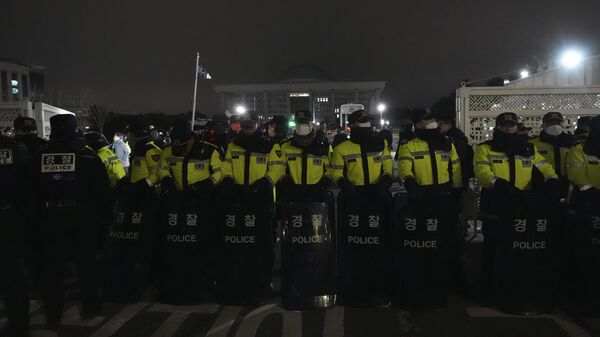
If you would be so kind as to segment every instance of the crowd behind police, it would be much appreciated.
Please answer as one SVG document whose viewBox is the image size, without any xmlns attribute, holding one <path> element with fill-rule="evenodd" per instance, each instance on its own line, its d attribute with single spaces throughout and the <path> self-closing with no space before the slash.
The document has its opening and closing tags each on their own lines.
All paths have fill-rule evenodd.
<svg viewBox="0 0 600 337">
<path fill-rule="evenodd" d="M 275 209 L 275 202 L 284 200 L 294 202 L 327 200 L 327 190 L 334 184 L 340 188 L 347 202 L 355 202 L 358 196 L 365 193 L 391 207 L 390 188 L 394 180 L 391 137 L 384 132 L 379 134 L 373 131 L 370 115 L 364 110 L 355 111 L 348 118 L 349 133 L 332 134 L 316 128 L 309 110 L 295 112 L 293 136 L 288 137 L 288 119 L 277 115 L 262 126 L 255 111 L 227 122 L 219 120 L 209 122 L 200 133 L 194 132 L 186 121 L 176 120 L 172 126 L 169 145 L 159 144 L 147 125 L 139 121 L 131 122 L 125 134 L 116 134 L 111 145 L 100 132 L 80 133 L 73 115 L 57 115 L 50 118 L 51 132 L 49 141 L 38 138 L 36 120 L 21 117 L 14 121 L 15 136 L 0 138 L 0 209 L 2 221 L 0 240 L 3 294 L 6 305 L 9 335 L 27 336 L 29 321 L 29 298 L 25 271 L 40 287 L 45 305 L 47 325 L 53 329 L 60 325 L 64 302 L 63 280 L 66 262 L 75 262 L 81 293 L 81 318 L 94 317 L 101 309 L 100 266 L 96 255 L 103 250 L 115 200 L 125 193 L 133 193 L 151 203 L 173 190 L 214 196 L 205 201 L 215 207 L 220 202 L 259 200 Z M 429 193 L 448 193 L 457 215 L 462 207 L 462 195 L 473 175 L 482 186 L 481 212 L 488 215 L 484 228 L 484 280 L 491 278 L 495 246 L 499 239 L 494 233 L 494 215 L 501 213 L 507 201 L 524 198 L 526 190 L 539 189 L 558 203 L 583 204 L 600 200 L 600 117 L 581 117 L 574 135 L 564 132 L 564 117 L 558 111 L 544 114 L 541 134 L 532 140 L 518 129 L 518 115 L 508 112 L 497 116 L 492 138 L 472 149 L 463 133 L 454 126 L 453 117 L 419 109 L 412 118 L 412 127 L 405 127 L 401 133 L 396 156 L 399 180 L 408 193 L 410 202 L 422 202 Z M 260 267 L 269 270 L 273 267 L 272 251 Z M 269 288 L 270 280 L 264 279 L 264 287 Z"/>
</svg>

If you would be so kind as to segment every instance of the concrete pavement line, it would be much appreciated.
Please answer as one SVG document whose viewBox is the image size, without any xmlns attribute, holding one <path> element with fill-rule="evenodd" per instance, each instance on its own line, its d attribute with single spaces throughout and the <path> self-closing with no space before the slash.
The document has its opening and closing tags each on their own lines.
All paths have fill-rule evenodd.
<svg viewBox="0 0 600 337">
<path fill-rule="evenodd" d="M 326 310 L 325 317 L 323 332 L 323 336 L 332 337 L 344 337 L 344 307 L 333 307 L 333 308 Z"/>
<path fill-rule="evenodd" d="M 107 337 L 111 336 L 123 326 L 123 325 L 150 304 L 146 302 L 140 302 L 133 304 L 129 305 L 122 310 L 116 315 L 94 332 L 90 337 Z"/>
<path fill-rule="evenodd" d="M 241 311 L 243 307 L 225 306 L 213 324 L 210 330 L 207 332 L 206 337 L 210 336 L 219 337 L 226 337 L 229 330 L 234 323 L 237 317 Z"/>
<path fill-rule="evenodd" d="M 215 304 L 211 305 L 195 305 L 179 306 L 157 303 L 150 307 L 147 311 L 156 312 L 167 312 L 171 313 L 170 315 L 157 330 L 153 333 L 151 337 L 172 337 L 191 313 L 205 313 L 210 314 L 216 312 L 218 305 Z"/>
<path fill-rule="evenodd" d="M 506 314 L 490 308 L 484 307 L 469 307 L 465 309 L 470 316 L 476 318 L 504 318 L 508 317 L 525 318 L 550 318 L 570 336 L 573 337 L 592 337 L 589 333 L 575 323 L 562 318 L 555 315 L 550 315 L 546 314 L 535 316 L 527 316 Z M 562 315 L 559 311 L 558 314 Z"/>
<path fill-rule="evenodd" d="M 267 315 L 274 313 L 280 314 L 283 318 L 282 337 L 302 337 L 302 321 L 301 312 L 297 311 L 288 311 L 283 309 L 275 304 L 271 304 L 269 305 L 265 305 L 256 309 L 245 316 L 239 328 L 236 333 L 235 337 L 254 337 L 256 334 L 260 324 Z"/>
</svg>

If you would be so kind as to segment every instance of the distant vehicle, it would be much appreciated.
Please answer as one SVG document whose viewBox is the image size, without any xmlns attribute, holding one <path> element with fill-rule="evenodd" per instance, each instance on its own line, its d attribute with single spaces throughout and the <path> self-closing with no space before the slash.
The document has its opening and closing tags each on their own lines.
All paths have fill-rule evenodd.
<svg viewBox="0 0 600 337">
<path fill-rule="evenodd" d="M 347 120 L 349 115 L 358 110 L 364 110 L 364 106 L 361 104 L 345 104 L 340 106 L 340 126 L 341 128 L 345 128 L 347 124 Z"/>
<path fill-rule="evenodd" d="M 74 113 L 48 104 L 36 102 L 37 103 L 27 102 L 2 102 L 0 105 L 0 129 L 12 129 L 14 120 L 20 116 L 32 118 L 36 120 L 38 128 L 38 136 L 45 139 L 48 139 L 50 134 L 50 123 L 49 121 L 52 116 L 60 114 L 70 114 L 74 115 Z"/>
</svg>

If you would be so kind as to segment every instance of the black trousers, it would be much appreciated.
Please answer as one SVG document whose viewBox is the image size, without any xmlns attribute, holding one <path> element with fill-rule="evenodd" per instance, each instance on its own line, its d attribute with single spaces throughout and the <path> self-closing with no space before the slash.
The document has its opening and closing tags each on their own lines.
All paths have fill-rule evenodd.
<svg viewBox="0 0 600 337">
<path fill-rule="evenodd" d="M 99 309 L 100 303 L 97 261 L 95 256 L 98 239 L 97 228 L 89 223 L 78 219 L 75 209 L 71 208 L 48 209 L 41 225 L 43 253 L 43 298 L 46 308 L 46 318 L 49 326 L 59 326 L 64 307 L 64 272 L 68 263 L 72 260 L 76 263 L 78 280 L 80 291 L 82 315 L 93 313 Z"/>
<path fill-rule="evenodd" d="M 26 336 L 29 326 L 29 297 L 27 284 L 24 271 L 24 235 L 22 223 L 18 222 L 12 207 L 0 210 L 0 246 L 0 291 L 2 292 L 6 306 L 6 314 L 9 324 L 7 328 L 8 336 Z"/>
</svg>

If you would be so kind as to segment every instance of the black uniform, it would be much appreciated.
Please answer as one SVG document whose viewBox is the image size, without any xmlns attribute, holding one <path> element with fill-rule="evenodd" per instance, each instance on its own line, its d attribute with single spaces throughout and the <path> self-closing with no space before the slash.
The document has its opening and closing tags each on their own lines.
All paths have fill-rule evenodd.
<svg viewBox="0 0 600 337">
<path fill-rule="evenodd" d="M 26 166 L 28 156 L 26 147 L 17 143 L 13 140 L 0 135 L 0 187 L 0 250 L 0 289 L 6 304 L 6 314 L 9 324 L 8 329 L 8 336 L 27 336 L 29 321 L 29 302 L 23 264 L 24 251 L 25 199 L 25 191 L 27 191 Z"/>
<path fill-rule="evenodd" d="M 33 169 L 33 188 L 35 197 L 33 209 L 39 213 L 39 232 L 41 239 L 43 254 L 43 297 L 47 310 L 46 314 L 48 325 L 53 328 L 59 325 L 64 305 L 63 273 L 67 262 L 71 259 L 76 261 L 81 297 L 82 317 L 95 315 L 100 308 L 99 287 L 95 254 L 98 237 L 98 220 L 106 209 L 109 192 L 108 177 L 101 161 L 93 150 L 85 147 L 73 131 L 58 133 L 32 163 Z M 56 134 L 53 127 L 52 136 Z M 65 120 L 61 116 L 60 123 Z"/>
</svg>

